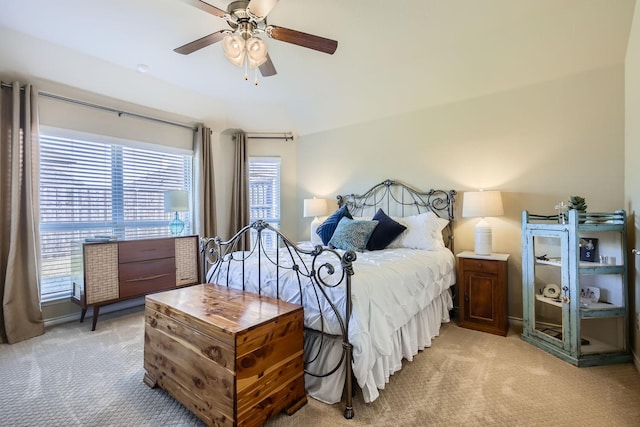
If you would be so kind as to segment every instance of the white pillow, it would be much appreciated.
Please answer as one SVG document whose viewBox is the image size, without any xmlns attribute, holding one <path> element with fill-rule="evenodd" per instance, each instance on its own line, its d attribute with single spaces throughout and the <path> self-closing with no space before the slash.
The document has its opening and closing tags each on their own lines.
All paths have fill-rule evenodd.
<svg viewBox="0 0 640 427">
<path fill-rule="evenodd" d="M 406 248 L 432 250 L 441 247 L 445 247 L 442 237 L 442 231 L 448 223 L 448 221 L 439 217 L 432 212 L 406 217 L 393 217 L 394 220 L 408 228 L 390 244 L 387 248 Z"/>
<path fill-rule="evenodd" d="M 430 213 L 429 222 L 431 223 L 432 231 L 432 237 L 434 245 L 438 247 L 446 247 L 446 246 L 443 240 L 443 236 L 442 232 L 449 223 L 449 221 L 445 219 L 438 216 L 432 212 L 428 212 Z"/>
<path fill-rule="evenodd" d="M 317 229 L 322 223 L 322 221 L 312 221 L 311 225 L 310 226 L 310 238 L 312 245 L 316 246 L 317 245 L 323 245 L 323 242 L 321 238 L 317 233 Z"/>
</svg>

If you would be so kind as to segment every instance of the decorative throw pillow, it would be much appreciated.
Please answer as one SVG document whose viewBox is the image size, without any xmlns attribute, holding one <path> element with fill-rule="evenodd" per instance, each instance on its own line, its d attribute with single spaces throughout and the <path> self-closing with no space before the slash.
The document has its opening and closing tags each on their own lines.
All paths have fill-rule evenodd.
<svg viewBox="0 0 640 427">
<path fill-rule="evenodd" d="M 345 217 L 343 217 L 338 224 L 329 242 L 329 246 L 338 249 L 358 251 L 362 252 L 366 247 L 368 241 L 372 233 L 378 224 L 378 221 L 369 221 L 355 220 Z"/>
<path fill-rule="evenodd" d="M 387 247 L 394 248 L 406 248 L 432 250 L 445 246 L 442 237 L 442 231 L 449 222 L 445 219 L 441 218 L 432 212 L 428 212 L 422 214 L 398 218 L 393 218 L 398 222 L 408 228 Z"/>
<path fill-rule="evenodd" d="M 316 232 L 320 237 L 324 245 L 328 245 L 329 242 L 338 224 L 343 217 L 352 218 L 351 214 L 350 214 L 346 205 L 344 205 L 335 212 L 324 221 L 318 228 Z"/>
<path fill-rule="evenodd" d="M 372 219 L 378 221 L 378 224 L 373 231 L 366 246 L 367 250 L 379 250 L 384 249 L 397 237 L 406 229 L 406 227 L 389 217 L 382 209 L 378 209 L 378 210 Z"/>
</svg>

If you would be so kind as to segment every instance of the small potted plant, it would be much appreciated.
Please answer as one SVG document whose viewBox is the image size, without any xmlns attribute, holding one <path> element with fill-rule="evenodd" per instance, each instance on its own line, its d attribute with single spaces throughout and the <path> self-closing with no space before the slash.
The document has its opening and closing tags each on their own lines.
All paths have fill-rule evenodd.
<svg viewBox="0 0 640 427">
<path fill-rule="evenodd" d="M 569 209 L 572 210 L 576 210 L 580 213 L 586 213 L 587 207 L 584 197 L 575 195 L 573 195 L 569 197 Z M 578 220 L 581 224 L 582 223 L 586 220 L 583 218 Z"/>
</svg>

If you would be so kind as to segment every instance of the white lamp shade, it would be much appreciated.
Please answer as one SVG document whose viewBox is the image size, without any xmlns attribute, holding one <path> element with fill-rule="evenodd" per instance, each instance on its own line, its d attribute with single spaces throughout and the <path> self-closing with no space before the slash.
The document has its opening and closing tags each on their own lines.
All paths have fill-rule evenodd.
<svg viewBox="0 0 640 427">
<path fill-rule="evenodd" d="M 165 191 L 164 198 L 164 202 L 165 212 L 189 211 L 188 200 L 188 192 L 185 190 L 169 190 Z"/>
<path fill-rule="evenodd" d="M 474 247 L 476 255 L 489 256 L 492 252 L 492 229 L 490 225 L 484 218 L 486 217 L 501 216 L 504 214 L 502 200 L 500 191 L 477 191 L 473 192 L 465 192 L 464 195 L 462 217 L 481 217 L 482 219 L 476 224 L 474 236 Z"/>
<path fill-rule="evenodd" d="M 328 210 L 328 205 L 326 199 L 320 199 L 314 198 L 312 199 L 304 199 L 304 203 L 303 216 L 306 217 L 314 217 L 326 215 Z"/>
<path fill-rule="evenodd" d="M 501 216 L 504 214 L 502 200 L 500 191 L 477 191 L 473 192 L 465 192 L 464 195 L 462 217 L 488 217 Z"/>
</svg>

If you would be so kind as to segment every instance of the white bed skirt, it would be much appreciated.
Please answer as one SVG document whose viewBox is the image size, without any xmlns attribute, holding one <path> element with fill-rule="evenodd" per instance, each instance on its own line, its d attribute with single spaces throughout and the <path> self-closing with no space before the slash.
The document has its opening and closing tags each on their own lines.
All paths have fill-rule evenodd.
<svg viewBox="0 0 640 427">
<path fill-rule="evenodd" d="M 439 335 L 441 324 L 450 322 L 449 311 L 454 307 L 449 287 L 431 302 L 426 308 L 419 312 L 406 324 L 396 331 L 391 338 L 393 345 L 391 354 L 378 356 L 371 368 L 359 366 L 357 356 L 354 355 L 354 373 L 358 384 L 361 388 L 365 402 L 373 402 L 379 395 L 379 389 L 383 389 L 389 381 L 391 375 L 402 368 L 402 358 L 412 361 L 414 356 L 421 350 L 430 347 L 433 339 Z M 323 402 L 331 404 L 340 402 L 342 398 L 345 372 L 344 364 L 331 376 L 320 378 L 305 374 L 305 386 L 310 396 Z M 330 337 L 329 342 L 325 336 L 323 345 L 331 348 L 325 348 L 314 364 L 307 368 L 319 372 L 326 372 L 335 366 L 342 353 L 342 342 L 340 337 Z M 319 348 L 321 341 L 320 334 L 305 334 L 305 360 Z"/>
</svg>

